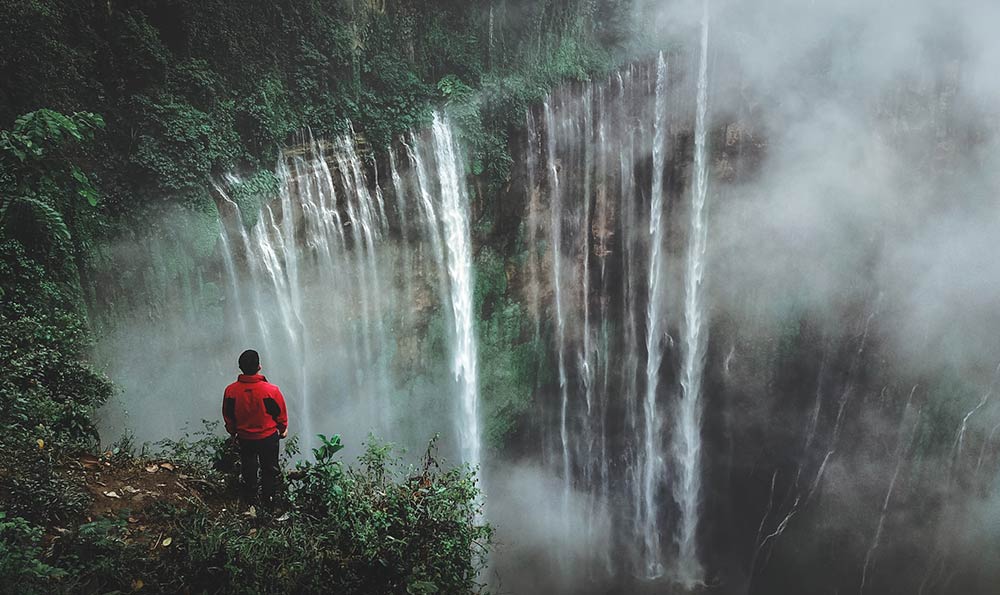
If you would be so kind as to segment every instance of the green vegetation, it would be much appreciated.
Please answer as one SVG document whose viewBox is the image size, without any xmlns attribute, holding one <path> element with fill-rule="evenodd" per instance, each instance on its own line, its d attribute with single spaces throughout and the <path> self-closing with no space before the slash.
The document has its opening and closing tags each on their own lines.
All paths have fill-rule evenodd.
<svg viewBox="0 0 1000 595">
<path fill-rule="evenodd" d="M 456 107 L 473 149 L 473 172 L 500 181 L 509 170 L 507 131 L 522 124 L 525 106 L 561 80 L 584 80 L 593 72 L 609 68 L 628 31 L 622 0 L 550 0 L 543 2 L 420 2 L 413 0 L 298 2 L 146 1 L 126 3 L 76 3 L 47 0 L 4 0 L 0 18 L 0 68 L 10 76 L 0 106 L 0 123 L 45 106 L 68 113 L 83 110 L 104 114 L 108 130 L 92 153 L 110 213 L 121 214 L 163 195 L 182 202 L 208 189 L 211 174 L 231 170 L 271 169 L 277 149 L 291 143 L 295 134 L 308 128 L 318 138 L 344 132 L 349 121 L 376 148 L 387 146 L 393 136 L 426 122 L 431 108 L 441 100 Z"/>
<path fill-rule="evenodd" d="M 11 515 L 28 487 L 49 490 L 49 485 L 17 486 L 23 491 L 4 490 L 0 505 L 11 512 L 0 512 L 0 580 L 6 585 L 18 584 L 22 593 L 187 592 L 226 593 L 469 593 L 481 591 L 478 581 L 492 533 L 489 526 L 478 524 L 480 494 L 473 472 L 459 468 L 441 469 L 433 456 L 433 440 L 420 467 L 406 467 L 393 457 L 390 445 L 370 443 L 359 468 L 346 467 L 332 458 L 339 449 L 339 438 L 326 439 L 312 463 L 299 463 L 290 475 L 281 515 L 251 516 L 239 512 L 223 487 L 235 477 L 223 476 L 206 466 L 206 454 L 220 450 L 223 440 L 210 434 L 202 439 L 169 444 L 165 452 L 185 470 L 186 484 L 206 486 L 180 504 L 164 498 L 138 512 L 126 507 L 119 514 L 82 523 L 82 509 L 71 518 L 47 517 L 29 519 Z M 118 468 L 137 467 L 144 463 L 123 453 L 108 461 Z M 108 469 L 104 477 L 110 482 L 116 469 Z"/>
<path fill-rule="evenodd" d="M 544 358 L 544 352 L 533 333 L 533 326 L 523 307 L 508 294 L 507 279 L 503 261 L 497 253 L 485 246 L 476 257 L 475 307 L 482 314 L 476 328 L 479 341 L 480 373 L 480 390 L 486 411 L 484 416 L 487 421 L 484 435 L 488 445 L 494 448 L 502 448 L 506 437 L 529 407 L 534 390 L 545 371 L 539 363 L 539 357 Z"/>
<path fill-rule="evenodd" d="M 52 115 L 51 109 L 77 114 L 59 123 L 74 135 L 87 135 L 104 120 L 108 124 L 93 144 L 75 147 L 75 161 L 86 166 L 69 170 L 89 200 L 95 199 L 90 179 L 101 193 L 100 217 L 64 213 L 65 203 L 22 194 L 19 203 L 59 233 L 74 232 L 74 250 L 94 324 L 114 323 L 115 311 L 129 308 L 130 294 L 143 293 L 142 306 L 176 297 L 163 286 L 184 287 L 202 295 L 204 255 L 214 247 L 218 228 L 200 220 L 217 217 L 210 192 L 212 176 L 238 171 L 249 186 L 241 202 L 246 225 L 254 224 L 259 203 L 273 194 L 274 184 L 267 180 L 279 148 L 293 143 L 305 129 L 320 138 L 344 132 L 349 123 L 377 150 L 388 146 L 394 136 L 427 122 L 431 108 L 444 104 L 460 124 L 470 153 L 469 172 L 483 178 L 481 201 L 492 208 L 511 173 L 511 135 L 523 125 L 525 107 L 561 81 L 580 80 L 612 66 L 629 30 L 625 0 L 571 0 L 470 2 L 398 0 L 307 2 L 233 2 L 190 0 L 94 3 L 51 0 L 3 0 L 0 4 L 0 68 L 8 77 L 0 95 L 0 126 L 9 125 L 15 138 L 24 114 Z M 111 243 L 130 242 L 128 270 L 109 256 Z M 198 219 L 196 226 L 160 225 L 159 221 Z M 72 220 L 68 230 L 59 225 L 59 216 Z M 5 162 L 3 177 L 12 175 Z"/>
</svg>

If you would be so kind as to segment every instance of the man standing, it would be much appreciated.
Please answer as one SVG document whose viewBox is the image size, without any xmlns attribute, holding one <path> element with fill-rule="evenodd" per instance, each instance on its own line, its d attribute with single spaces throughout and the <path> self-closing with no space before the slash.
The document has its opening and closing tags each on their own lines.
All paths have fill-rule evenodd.
<svg viewBox="0 0 1000 595">
<path fill-rule="evenodd" d="M 223 404 L 223 414 L 226 430 L 239 442 L 242 474 L 242 486 L 241 499 L 246 506 L 254 506 L 257 502 L 258 467 L 260 468 L 261 504 L 266 509 L 271 509 L 279 472 L 279 439 L 287 436 L 287 413 L 284 399 L 278 387 L 268 382 L 260 372 L 259 354 L 253 350 L 246 350 L 240 356 L 238 362 L 241 372 L 237 380 L 225 389 Z"/>
</svg>

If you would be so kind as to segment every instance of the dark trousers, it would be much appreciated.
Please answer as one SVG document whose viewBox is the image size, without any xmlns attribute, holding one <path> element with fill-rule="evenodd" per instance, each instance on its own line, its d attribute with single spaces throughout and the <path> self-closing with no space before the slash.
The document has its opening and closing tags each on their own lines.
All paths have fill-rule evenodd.
<svg viewBox="0 0 1000 595">
<path fill-rule="evenodd" d="M 276 431 L 272 436 L 260 440 L 239 439 L 242 477 L 242 486 L 241 499 L 247 505 L 253 505 L 257 503 L 258 467 L 260 471 L 261 495 L 261 503 L 266 508 L 270 507 L 276 490 L 279 471 L 279 435 Z"/>
</svg>

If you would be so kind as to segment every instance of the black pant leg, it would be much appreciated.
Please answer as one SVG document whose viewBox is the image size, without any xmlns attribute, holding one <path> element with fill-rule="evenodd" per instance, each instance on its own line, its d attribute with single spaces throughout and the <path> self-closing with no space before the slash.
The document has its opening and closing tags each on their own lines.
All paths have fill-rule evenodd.
<svg viewBox="0 0 1000 595">
<path fill-rule="evenodd" d="M 257 443 L 260 441 L 240 439 L 239 443 L 240 447 L 241 471 L 242 479 L 241 500 L 246 505 L 255 505 L 257 498 L 257 482 L 259 449 Z"/>
<path fill-rule="evenodd" d="M 260 459 L 259 459 L 261 471 L 262 503 L 265 507 L 271 507 L 276 490 L 278 478 L 280 472 L 279 463 L 279 435 L 276 433 L 268 438 L 260 441 Z"/>
</svg>

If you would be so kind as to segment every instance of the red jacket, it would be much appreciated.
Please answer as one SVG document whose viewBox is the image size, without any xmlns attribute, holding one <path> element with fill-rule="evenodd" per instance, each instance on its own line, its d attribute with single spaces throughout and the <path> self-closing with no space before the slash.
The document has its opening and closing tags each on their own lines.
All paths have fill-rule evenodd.
<svg viewBox="0 0 1000 595">
<path fill-rule="evenodd" d="M 223 404 L 223 414 L 226 430 L 231 434 L 236 434 L 239 438 L 252 440 L 268 438 L 276 432 L 283 432 L 287 427 L 288 420 L 285 401 L 278 387 L 268 382 L 262 374 L 246 375 L 240 374 L 236 382 L 229 385 L 225 390 Z"/>
</svg>

